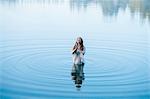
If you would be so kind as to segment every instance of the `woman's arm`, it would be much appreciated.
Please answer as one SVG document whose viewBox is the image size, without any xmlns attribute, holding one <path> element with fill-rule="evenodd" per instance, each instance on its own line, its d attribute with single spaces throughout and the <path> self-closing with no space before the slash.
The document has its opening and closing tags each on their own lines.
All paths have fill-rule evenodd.
<svg viewBox="0 0 150 99">
<path fill-rule="evenodd" d="M 76 48 L 72 50 L 72 54 L 74 54 L 77 49 L 78 48 Z"/>
<path fill-rule="evenodd" d="M 76 42 L 72 50 L 72 54 L 74 54 L 77 49 L 78 44 L 76 43 L 78 42 Z"/>
<path fill-rule="evenodd" d="M 80 51 L 84 56 L 85 52 L 85 48 L 84 46 L 83 51 L 81 49 Z"/>
</svg>

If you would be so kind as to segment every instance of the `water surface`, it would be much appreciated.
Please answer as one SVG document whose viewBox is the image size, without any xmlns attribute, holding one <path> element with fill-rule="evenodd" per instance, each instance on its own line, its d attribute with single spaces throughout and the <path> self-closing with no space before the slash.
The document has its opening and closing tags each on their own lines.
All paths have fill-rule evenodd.
<svg viewBox="0 0 150 99">
<path fill-rule="evenodd" d="M 0 0 L 0 98 L 3 99 L 83 99 L 134 99 L 150 99 L 150 42 L 150 0 Z M 74 68 L 72 62 L 71 49 L 75 41 L 78 36 L 83 37 L 86 49 L 85 60 L 85 65 L 80 68 L 76 68 L 76 70 L 81 72 L 81 75 L 75 74 L 71 75 Z M 77 80 L 80 79 L 80 87 L 76 87 Z M 74 79 L 74 77 L 78 78 Z"/>
</svg>

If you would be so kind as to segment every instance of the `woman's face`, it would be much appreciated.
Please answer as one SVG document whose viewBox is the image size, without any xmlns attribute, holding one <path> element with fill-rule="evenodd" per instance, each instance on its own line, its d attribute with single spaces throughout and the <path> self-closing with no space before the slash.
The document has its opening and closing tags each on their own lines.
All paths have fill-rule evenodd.
<svg viewBox="0 0 150 99">
<path fill-rule="evenodd" d="M 79 38 L 77 38 L 77 42 L 78 44 L 81 43 L 81 39 Z"/>
</svg>

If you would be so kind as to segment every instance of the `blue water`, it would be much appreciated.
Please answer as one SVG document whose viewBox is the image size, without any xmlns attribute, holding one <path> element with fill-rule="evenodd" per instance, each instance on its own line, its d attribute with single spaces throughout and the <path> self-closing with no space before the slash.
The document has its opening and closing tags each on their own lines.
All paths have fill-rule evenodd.
<svg viewBox="0 0 150 99">
<path fill-rule="evenodd" d="M 150 0 L 0 0 L 0 99 L 150 99 Z M 81 72 L 81 76 L 77 74 L 73 75 L 72 74 L 74 68 L 72 60 L 71 50 L 78 36 L 82 37 L 86 48 L 85 59 L 85 64 L 82 68 L 75 68 Z M 80 88 L 76 87 L 76 83 L 77 79 L 80 79 Z"/>
</svg>

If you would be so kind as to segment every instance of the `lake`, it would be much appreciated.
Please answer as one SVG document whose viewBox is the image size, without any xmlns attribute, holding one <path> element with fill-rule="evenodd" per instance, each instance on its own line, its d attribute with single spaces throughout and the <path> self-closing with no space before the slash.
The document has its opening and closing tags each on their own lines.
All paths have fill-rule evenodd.
<svg viewBox="0 0 150 99">
<path fill-rule="evenodd" d="M 150 99 L 150 24 L 150 0 L 0 0 L 0 98 L 3 99 Z M 83 67 L 76 68 L 73 64 L 71 50 L 75 43 L 77 37 L 83 37 L 84 44 L 86 48 L 86 52 L 84 56 L 85 60 L 85 63 Z M 73 72 L 75 68 L 80 74 Z"/>
</svg>

